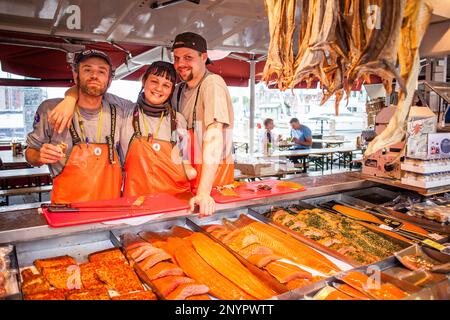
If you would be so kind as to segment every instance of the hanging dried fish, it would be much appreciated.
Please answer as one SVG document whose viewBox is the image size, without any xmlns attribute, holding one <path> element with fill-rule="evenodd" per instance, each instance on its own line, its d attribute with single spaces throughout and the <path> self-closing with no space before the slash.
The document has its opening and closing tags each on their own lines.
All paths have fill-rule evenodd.
<svg viewBox="0 0 450 320">
<path fill-rule="evenodd" d="M 387 127 L 375 139 L 370 142 L 364 155 L 367 156 L 390 145 L 400 142 L 404 139 L 406 130 L 406 122 L 417 84 L 419 72 L 420 59 L 419 54 L 419 47 L 428 25 L 431 18 L 432 8 L 427 0 L 408 0 L 406 6 L 401 32 L 400 47 L 398 51 L 399 55 L 400 73 L 402 77 L 406 82 L 406 91 L 400 90 L 399 95 L 399 101 L 396 110 Z"/>
<path fill-rule="evenodd" d="M 352 82 L 358 78 L 363 76 L 376 75 L 381 78 L 388 94 L 392 93 L 392 81 L 394 76 L 404 91 L 406 90 L 404 82 L 397 71 L 395 67 L 397 60 L 397 55 L 399 44 L 402 19 L 406 0 L 390 0 L 382 3 L 379 15 L 379 20 L 365 21 L 364 26 L 364 33 L 366 45 L 360 57 L 349 70 L 347 74 L 349 82 Z M 369 17 L 364 18 L 369 20 Z"/>
<path fill-rule="evenodd" d="M 370 154 L 384 147 L 402 140 L 405 134 L 404 126 L 412 100 L 418 76 L 418 48 L 429 21 L 432 9 L 427 0 L 306 0 L 300 1 L 301 19 L 298 30 L 298 51 L 294 62 L 292 62 L 292 47 L 295 28 L 295 1 L 265 0 L 269 18 L 269 27 L 271 38 L 266 65 L 263 76 L 263 81 L 276 80 L 279 89 L 284 90 L 293 87 L 304 80 L 308 83 L 319 78 L 323 92 L 322 105 L 333 95 L 337 98 L 335 106 L 337 115 L 339 103 L 345 91 L 347 98 L 355 81 L 368 80 L 372 74 L 380 77 L 388 93 L 392 92 L 392 82 L 395 78 L 400 87 L 397 111 L 382 134 L 371 142 L 365 154 Z M 395 67 L 399 61 L 400 71 Z"/>
<path fill-rule="evenodd" d="M 295 28 L 295 18 L 296 0 L 266 0 L 265 4 L 268 15 L 270 35 L 270 41 L 268 55 L 263 74 L 263 81 L 268 82 L 275 76 L 278 84 L 278 88 L 282 90 L 290 86 L 293 76 L 293 39 Z"/>
</svg>

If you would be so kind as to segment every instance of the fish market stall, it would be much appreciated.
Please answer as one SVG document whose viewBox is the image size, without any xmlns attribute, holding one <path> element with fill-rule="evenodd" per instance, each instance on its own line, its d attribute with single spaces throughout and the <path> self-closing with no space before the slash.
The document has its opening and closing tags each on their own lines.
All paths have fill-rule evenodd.
<svg viewBox="0 0 450 320">
<path fill-rule="evenodd" d="M 408 205 L 396 198 L 403 196 L 406 203 L 423 201 L 418 194 L 410 195 L 341 173 L 327 176 L 298 178 L 288 182 L 305 186 L 305 190 L 285 194 L 219 204 L 215 216 L 199 218 L 182 210 L 101 222 L 54 228 L 48 226 L 44 217 L 36 209 L 25 212 L 3 212 L 0 234 L 5 288 L 7 299 L 139 299 L 143 300 L 172 299 L 448 299 L 449 256 L 444 243 L 448 241 L 448 225 L 414 215 L 408 215 Z M 380 286 L 367 289 L 363 284 L 374 276 Z M 423 219 L 423 224 L 416 224 L 414 219 Z M 399 210 L 397 216 L 388 215 Z M 438 244 L 445 248 L 432 248 Z M 71 269 L 70 275 L 62 271 Z"/>
</svg>

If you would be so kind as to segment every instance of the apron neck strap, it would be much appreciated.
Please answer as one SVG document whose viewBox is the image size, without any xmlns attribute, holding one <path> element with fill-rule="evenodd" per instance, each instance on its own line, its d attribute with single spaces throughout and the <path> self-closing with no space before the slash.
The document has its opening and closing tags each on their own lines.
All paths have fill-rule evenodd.
<svg viewBox="0 0 450 320">
<path fill-rule="evenodd" d="M 177 143 L 177 136 L 176 132 L 177 128 L 176 117 L 176 112 L 172 106 L 170 106 L 169 113 L 170 117 L 171 133 L 171 137 L 170 141 L 173 146 Z"/>
<path fill-rule="evenodd" d="M 77 132 L 76 132 L 74 124 L 74 120 L 72 118 L 72 121 L 69 130 L 72 140 L 72 144 L 75 145 L 79 144 L 81 143 L 81 139 Z"/>
<path fill-rule="evenodd" d="M 139 106 L 140 105 L 136 104 L 133 114 L 132 127 L 133 125 L 134 132 L 134 136 L 137 137 L 141 137 L 142 135 L 139 122 Z"/>
<path fill-rule="evenodd" d="M 180 111 L 180 106 L 179 108 L 181 97 L 182 91 L 186 83 L 185 82 L 181 82 L 183 83 L 180 83 L 177 93 L 177 98 L 176 102 L 177 100 L 176 107 L 176 111 Z"/>
<path fill-rule="evenodd" d="M 108 137 L 107 135 L 106 139 L 108 147 L 108 156 L 110 164 L 115 164 L 114 153 L 115 129 L 116 131 L 116 106 L 112 104 L 110 104 L 111 118 L 111 133 Z"/>
</svg>

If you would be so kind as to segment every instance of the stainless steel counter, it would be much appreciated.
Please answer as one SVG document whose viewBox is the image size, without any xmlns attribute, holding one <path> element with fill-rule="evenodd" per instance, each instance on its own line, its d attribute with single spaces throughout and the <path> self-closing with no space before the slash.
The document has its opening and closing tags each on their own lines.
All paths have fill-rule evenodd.
<svg viewBox="0 0 450 320">
<path fill-rule="evenodd" d="M 125 220 L 123 224 L 108 224 L 100 223 L 79 225 L 74 227 L 56 228 L 52 228 L 48 226 L 43 216 L 39 214 L 38 209 L 30 209 L 26 210 L 8 211 L 0 213 L 0 244 L 5 243 L 13 243 L 79 234 L 84 233 L 90 233 L 118 229 L 125 227 L 132 219 Z M 379 184 L 369 181 L 344 173 L 322 176 L 294 178 L 290 180 L 306 186 L 307 191 L 280 196 L 254 200 L 238 202 L 230 204 L 217 204 L 216 211 L 223 211 L 234 210 L 250 206 L 268 204 L 282 200 L 287 200 L 302 199 L 340 192 L 371 187 Z M 190 214 L 187 210 L 182 210 L 159 215 L 154 217 L 154 219 L 144 223 L 149 224 L 158 220 L 168 219 L 179 216 L 189 215 Z"/>
</svg>

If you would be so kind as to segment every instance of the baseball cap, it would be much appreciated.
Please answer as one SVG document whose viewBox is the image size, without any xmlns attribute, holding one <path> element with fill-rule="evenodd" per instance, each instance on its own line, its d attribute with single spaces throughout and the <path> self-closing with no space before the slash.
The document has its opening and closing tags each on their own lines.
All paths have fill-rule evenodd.
<svg viewBox="0 0 450 320">
<path fill-rule="evenodd" d="M 93 49 L 89 49 L 81 52 L 76 55 L 74 60 L 74 64 L 77 65 L 83 61 L 89 58 L 94 57 L 98 57 L 103 59 L 107 62 L 110 67 L 112 72 L 113 67 L 112 62 L 110 58 L 107 54 L 102 51 Z"/>
<path fill-rule="evenodd" d="M 190 48 L 196 50 L 202 53 L 206 53 L 207 51 L 207 43 L 205 39 L 200 35 L 195 33 L 190 32 L 186 32 L 184 33 L 178 34 L 175 38 L 175 39 L 172 46 L 172 51 L 177 48 L 183 48 L 181 47 Z M 206 64 L 210 64 L 213 62 L 208 58 L 206 62 Z"/>
</svg>

